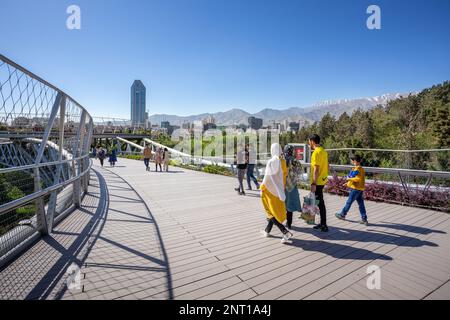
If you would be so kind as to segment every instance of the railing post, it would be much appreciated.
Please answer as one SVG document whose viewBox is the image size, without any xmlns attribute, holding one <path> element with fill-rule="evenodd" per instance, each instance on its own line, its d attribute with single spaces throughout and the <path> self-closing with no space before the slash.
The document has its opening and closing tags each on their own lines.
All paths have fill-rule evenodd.
<svg viewBox="0 0 450 320">
<path fill-rule="evenodd" d="M 78 133 L 77 132 L 77 137 L 74 143 L 73 153 L 74 159 L 78 157 L 81 152 L 79 152 L 81 142 L 84 136 L 84 131 L 86 116 L 86 112 L 87 111 L 83 110 L 81 116 Z M 76 208 L 80 207 L 81 201 L 81 181 L 79 177 L 75 181 L 73 185 L 73 202 Z M 82 161 L 78 160 L 78 165 L 76 168 L 74 167 L 75 172 L 73 173 L 77 176 L 81 175 L 80 174 L 82 169 L 81 166 Z M 75 165 L 75 160 L 73 161 L 74 165 Z"/>
<path fill-rule="evenodd" d="M 62 98 L 61 92 L 58 92 L 54 102 L 50 116 L 49 121 L 45 130 L 44 135 L 35 160 L 36 165 L 40 163 L 44 154 L 45 149 L 51 132 L 52 127 L 59 109 Z M 35 201 L 36 208 L 37 226 L 38 230 L 44 235 L 48 235 L 48 224 L 45 209 L 44 199 L 41 197 Z M 40 175 L 39 168 L 33 168 L 34 176 L 34 191 L 37 192 L 41 190 L 41 179 Z"/>
<path fill-rule="evenodd" d="M 35 201 L 36 210 L 37 228 L 39 232 L 44 235 L 48 235 L 47 218 L 46 220 L 45 210 L 44 199 L 41 197 Z M 41 180 L 39 170 L 39 168 L 35 168 L 33 169 L 34 175 L 34 192 L 37 192 L 41 190 Z"/>
<path fill-rule="evenodd" d="M 91 143 L 93 128 L 93 122 L 92 117 L 89 122 L 88 129 L 88 134 L 87 134 L 85 142 L 83 155 L 88 155 Z M 88 191 L 88 189 L 90 177 L 90 172 L 87 172 L 83 178 L 83 190 L 86 194 Z M 83 164 L 83 172 L 89 165 L 89 161 L 90 161 L 89 157 L 87 157 L 83 159 L 84 166 Z"/>
<path fill-rule="evenodd" d="M 63 96 L 60 103 L 59 114 L 59 138 L 58 145 L 59 149 L 58 156 L 58 161 L 60 162 L 62 161 L 64 146 L 64 132 L 65 114 L 66 98 L 67 97 Z M 56 210 L 58 191 L 56 190 L 51 193 L 51 194 L 47 210 L 47 217 L 48 229 L 51 233 L 53 229 L 55 210 Z M 54 180 L 54 186 L 60 182 L 60 177 L 62 173 L 63 169 L 63 164 L 60 163 L 56 169 L 56 174 Z"/>
</svg>

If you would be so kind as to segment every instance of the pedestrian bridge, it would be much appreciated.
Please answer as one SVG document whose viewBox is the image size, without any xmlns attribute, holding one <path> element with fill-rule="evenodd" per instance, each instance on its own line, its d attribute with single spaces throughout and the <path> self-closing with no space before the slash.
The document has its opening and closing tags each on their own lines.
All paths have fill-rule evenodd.
<svg viewBox="0 0 450 320">
<path fill-rule="evenodd" d="M 94 132 L 94 120 L 87 110 L 64 92 L 6 58 L 0 54 L 0 124 L 2 128 L 0 153 L 0 299 L 243 299 L 450 299 L 450 216 L 442 212 L 370 201 L 366 204 L 370 222 L 369 226 L 358 224 L 357 208 L 353 208 L 347 221 L 335 220 L 334 215 L 344 204 L 346 198 L 325 194 L 330 231 L 322 234 L 296 218 L 293 224 L 294 238 L 287 244 L 280 244 L 281 235 L 275 229 L 271 237 L 265 238 L 258 232 L 267 224 L 258 191 L 249 191 L 246 196 L 238 196 L 234 190 L 237 182 L 234 178 L 172 167 L 169 172 L 148 172 L 141 161 L 121 159 L 115 167 L 101 167 L 88 156 Z M 429 189 L 433 175 L 448 178 L 448 172 L 415 172 L 411 170 L 395 169 L 388 173 L 402 175 L 413 174 L 430 177 L 425 187 Z M 180 158 L 205 164 L 214 163 L 215 159 L 198 159 L 173 151 Z M 387 172 L 372 167 L 373 172 Z M 408 183 L 402 180 L 403 186 L 408 189 Z"/>
<path fill-rule="evenodd" d="M 81 206 L 54 228 L 54 232 L 42 238 L 0 272 L 0 299 L 295 299 L 448 299 L 450 295 L 450 216 L 446 213 L 382 203 L 367 202 L 370 226 L 359 225 L 357 208 L 352 208 L 347 221 L 336 220 L 332 214 L 343 206 L 345 198 L 326 194 L 330 233 L 319 233 L 299 219 L 294 219 L 294 237 L 290 243 L 281 245 L 279 230 L 274 230 L 272 237 L 263 238 L 258 231 L 265 227 L 265 217 L 257 190 L 248 192 L 247 196 L 238 196 L 234 190 L 236 179 L 172 167 L 169 172 L 146 172 L 143 163 L 135 160 L 120 159 L 115 168 L 94 166 L 91 175 L 91 184 Z M 378 266 L 381 271 L 380 289 L 369 289 L 367 283 L 371 266 Z M 80 266 L 80 287 L 69 289 L 67 283 L 72 264 Z"/>
</svg>

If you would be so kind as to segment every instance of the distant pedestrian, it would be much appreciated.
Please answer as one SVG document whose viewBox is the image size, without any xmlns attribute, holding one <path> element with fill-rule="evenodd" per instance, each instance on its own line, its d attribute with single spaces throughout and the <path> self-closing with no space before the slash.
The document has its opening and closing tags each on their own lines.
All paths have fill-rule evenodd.
<svg viewBox="0 0 450 320">
<path fill-rule="evenodd" d="M 97 151 L 98 151 L 96 147 L 94 146 L 92 150 L 92 154 L 95 159 L 97 159 Z"/>
<path fill-rule="evenodd" d="M 269 236 L 274 224 L 279 228 L 283 235 L 281 242 L 285 243 L 293 236 L 291 232 L 288 231 L 282 223 L 286 220 L 286 207 L 285 202 L 286 198 L 285 194 L 284 171 L 282 167 L 282 162 L 280 158 L 282 151 L 280 146 L 277 142 L 271 145 L 271 158 L 267 163 L 263 181 L 260 187 L 262 203 L 266 212 L 266 216 L 268 221 L 268 224 L 265 230 L 261 230 L 261 232 L 265 237 Z"/>
<path fill-rule="evenodd" d="M 155 170 L 157 173 L 158 169 L 158 165 L 162 173 L 162 165 L 161 167 L 162 159 L 162 149 L 158 147 L 155 154 Z"/>
<path fill-rule="evenodd" d="M 240 148 L 240 149 L 237 153 L 236 157 L 237 165 L 237 172 L 238 182 L 239 184 L 237 188 L 235 188 L 239 195 L 245 195 L 243 184 L 244 177 L 246 173 L 247 167 L 246 158 L 246 154 L 245 149 Z"/>
<path fill-rule="evenodd" d="M 286 161 L 287 169 L 286 190 L 286 202 L 285 200 L 287 218 L 286 227 L 291 230 L 293 217 L 293 211 L 301 212 L 301 205 L 299 193 L 298 188 L 298 183 L 302 174 L 302 166 L 299 160 L 297 160 L 294 154 L 294 147 L 291 145 L 286 145 L 284 149 L 284 157 Z"/>
<path fill-rule="evenodd" d="M 340 213 L 336 213 L 336 217 L 340 219 L 344 220 L 354 201 L 356 200 L 358 204 L 361 217 L 360 223 L 363 224 L 368 225 L 368 221 L 367 216 L 363 195 L 365 187 L 365 170 L 361 166 L 361 157 L 358 155 L 354 155 L 356 156 L 351 157 L 352 163 L 354 166 L 346 178 L 347 182 L 347 187 L 350 189 L 349 196 L 344 208 L 342 209 Z"/>
<path fill-rule="evenodd" d="M 254 172 L 256 161 L 256 153 L 254 149 L 249 146 L 251 145 L 247 145 L 246 147 L 246 151 L 247 169 L 246 174 L 247 180 L 248 190 L 252 190 L 251 181 L 253 181 L 256 187 L 256 189 L 259 189 L 259 184 L 257 178 L 255 177 Z"/>
<path fill-rule="evenodd" d="M 115 167 L 115 163 L 117 162 L 117 151 L 115 147 L 114 146 L 111 150 L 109 157 L 109 162 L 111 167 Z"/>
<path fill-rule="evenodd" d="M 146 171 L 150 171 L 149 163 L 151 158 L 152 158 L 152 151 L 149 145 L 150 144 L 146 144 L 146 145 L 143 151 L 144 162 L 146 169 Z"/>
<path fill-rule="evenodd" d="M 100 146 L 98 146 L 98 150 L 99 150 L 97 154 L 99 160 L 102 167 L 103 167 L 104 163 L 104 159 L 106 158 L 106 151 Z"/>
<path fill-rule="evenodd" d="M 328 169 L 329 165 L 328 160 L 328 154 L 325 150 L 320 144 L 320 137 L 316 134 L 314 134 L 309 137 L 309 143 L 310 147 L 314 150 L 311 156 L 311 170 L 310 174 L 311 192 L 314 193 L 316 198 L 319 202 L 318 206 L 320 211 L 320 223 L 313 227 L 315 228 L 313 229 L 320 230 L 323 232 L 328 232 L 327 220 L 326 213 L 326 209 L 323 196 L 323 191 L 324 187 L 328 180 Z"/>
<path fill-rule="evenodd" d="M 163 163 L 164 171 L 168 172 L 169 170 L 170 154 L 167 148 L 164 148 L 163 155 Z"/>
</svg>

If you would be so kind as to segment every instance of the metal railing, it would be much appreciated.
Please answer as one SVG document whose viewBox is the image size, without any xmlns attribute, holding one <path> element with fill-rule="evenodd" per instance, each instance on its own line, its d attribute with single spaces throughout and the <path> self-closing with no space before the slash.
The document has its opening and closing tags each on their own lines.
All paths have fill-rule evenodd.
<svg viewBox="0 0 450 320">
<path fill-rule="evenodd" d="M 327 148 L 330 162 L 338 164 L 347 164 L 351 155 L 356 153 L 362 156 L 364 164 L 370 167 L 377 167 L 398 168 L 418 170 L 445 171 L 449 171 L 450 167 L 449 159 L 450 153 L 450 148 L 412 150 L 390 149 L 362 148 Z"/>
<path fill-rule="evenodd" d="M 94 125 L 94 134 L 139 134 L 148 130 L 149 130 L 148 123 L 135 123 L 128 119 L 113 118 L 103 117 L 93 117 Z"/>
<path fill-rule="evenodd" d="M 446 171 L 400 168 L 394 168 L 364 166 L 367 176 L 367 183 L 382 182 L 401 186 L 407 195 L 413 192 L 425 192 L 429 190 L 441 191 L 447 196 L 450 190 L 449 184 L 450 178 L 450 172 Z M 179 159 L 183 164 L 212 165 L 216 165 L 229 168 L 232 172 L 236 173 L 236 169 L 232 162 L 225 163 L 222 157 L 196 157 L 165 146 L 145 137 L 143 141 L 155 147 L 168 149 L 174 159 Z M 344 148 L 342 149 L 326 149 L 331 152 L 336 151 L 352 152 L 357 151 L 395 152 L 400 151 L 413 154 L 419 152 L 448 152 L 450 149 L 416 150 L 395 150 L 373 149 Z M 144 147 L 117 136 L 117 140 L 128 145 L 126 153 L 133 154 L 141 154 Z M 348 172 L 352 169 L 351 165 L 330 164 L 329 168 L 330 174 L 342 172 Z M 257 176 L 264 176 L 266 160 L 258 160 L 256 171 Z M 306 173 L 306 178 L 309 174 L 310 163 L 303 163 Z M 131 146 L 138 152 L 132 151 Z M 351 156 L 348 155 L 347 163 Z"/>
<path fill-rule="evenodd" d="M 94 122 L 87 110 L 67 94 L 4 56 L 0 54 L 0 130 L 4 138 L 0 147 L 1 155 L 0 176 L 0 267 L 18 253 L 32 240 L 42 235 L 51 233 L 55 224 L 81 204 L 81 200 L 88 188 L 91 164 L 89 154 Z M 33 138 L 26 137 L 28 132 Z M 36 138 L 36 132 L 41 133 Z M 16 133 L 21 133 L 20 137 Z"/>
<path fill-rule="evenodd" d="M 171 148 L 147 138 L 143 138 L 144 142 L 149 144 L 155 148 L 167 148 L 173 159 L 178 159 L 184 164 L 191 164 L 191 163 L 199 165 L 216 165 L 222 167 L 230 168 L 230 170 L 234 171 L 233 166 L 234 161 L 234 157 L 224 157 L 204 156 L 200 157 L 191 155 L 187 153 Z M 136 153 L 130 150 L 123 153 L 134 154 L 141 154 L 144 148 L 144 147 L 125 139 L 120 137 L 116 137 L 117 140 L 128 145 L 138 150 Z M 265 163 L 268 161 L 260 160 L 261 163 Z M 223 161 L 226 160 L 226 162 Z"/>
</svg>

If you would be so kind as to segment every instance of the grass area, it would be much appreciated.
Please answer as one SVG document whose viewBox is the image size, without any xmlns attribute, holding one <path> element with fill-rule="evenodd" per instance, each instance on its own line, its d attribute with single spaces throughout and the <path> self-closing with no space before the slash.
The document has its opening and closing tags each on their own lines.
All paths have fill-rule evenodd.
<svg viewBox="0 0 450 320">
<path fill-rule="evenodd" d="M 214 174 L 218 174 L 228 176 L 234 176 L 233 172 L 227 168 L 216 165 L 208 165 L 204 167 L 203 166 L 203 171 L 207 173 Z"/>
<path fill-rule="evenodd" d="M 120 155 L 116 156 L 119 158 L 123 158 L 135 160 L 139 160 L 142 161 L 143 159 L 143 155 Z"/>
</svg>

